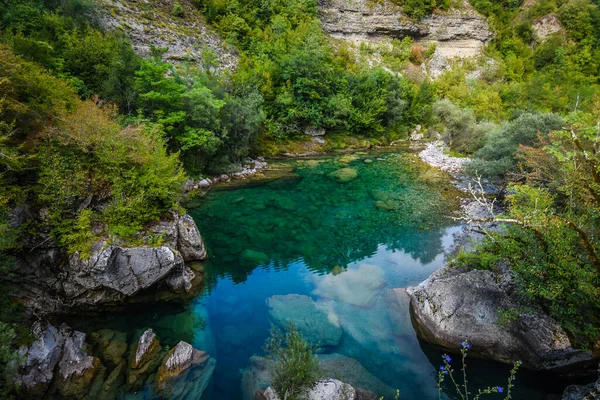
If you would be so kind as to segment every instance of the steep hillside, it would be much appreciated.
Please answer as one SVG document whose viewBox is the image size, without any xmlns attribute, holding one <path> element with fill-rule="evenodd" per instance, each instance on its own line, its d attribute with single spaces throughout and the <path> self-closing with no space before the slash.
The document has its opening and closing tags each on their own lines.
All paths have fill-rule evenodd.
<svg viewBox="0 0 600 400">
<path fill-rule="evenodd" d="M 188 1 L 159 0 L 155 1 L 144 0 L 133 2 L 125 0 L 100 0 L 105 7 L 105 12 L 102 17 L 104 25 L 110 29 L 123 29 L 131 39 L 135 50 L 141 57 L 148 57 L 152 55 L 152 46 L 158 49 L 166 48 L 163 58 L 167 61 L 172 62 L 191 60 L 209 67 L 216 67 L 220 69 L 234 69 L 237 62 L 237 54 L 225 42 L 207 23 L 199 11 Z"/>
</svg>

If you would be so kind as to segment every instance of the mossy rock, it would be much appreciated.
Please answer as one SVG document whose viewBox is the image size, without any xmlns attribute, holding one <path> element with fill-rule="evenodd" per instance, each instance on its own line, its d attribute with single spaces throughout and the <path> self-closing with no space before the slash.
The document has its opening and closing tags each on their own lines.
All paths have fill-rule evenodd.
<svg viewBox="0 0 600 400">
<path fill-rule="evenodd" d="M 328 176 L 336 180 L 337 182 L 342 183 L 346 183 L 351 181 L 357 178 L 359 173 L 355 170 L 357 169 L 350 168 L 342 168 L 340 169 L 335 171 L 329 174 Z"/>
<path fill-rule="evenodd" d="M 386 201 L 379 200 L 378 202 L 377 200 L 375 204 L 376 208 L 377 208 L 384 211 L 392 211 L 396 209 L 396 207 L 394 203 L 388 200 Z"/>
<path fill-rule="evenodd" d="M 354 161 L 358 160 L 359 157 L 357 155 L 351 154 L 347 154 L 342 156 L 337 160 L 341 163 L 348 164 Z"/>
<path fill-rule="evenodd" d="M 245 249 L 240 256 L 240 262 L 244 265 L 252 265 L 254 266 L 262 264 L 268 264 L 270 261 L 269 257 L 264 253 L 248 249 Z"/>
</svg>

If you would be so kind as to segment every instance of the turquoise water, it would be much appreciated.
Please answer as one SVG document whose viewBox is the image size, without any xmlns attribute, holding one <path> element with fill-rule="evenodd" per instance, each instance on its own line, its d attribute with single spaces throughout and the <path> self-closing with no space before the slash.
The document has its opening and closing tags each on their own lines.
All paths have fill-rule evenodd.
<svg viewBox="0 0 600 400">
<path fill-rule="evenodd" d="M 100 326 L 130 332 L 130 341 L 142 329 L 152 326 L 163 344 L 172 346 L 182 339 L 210 353 L 217 361 L 212 383 L 203 399 L 254 399 L 246 370 L 253 355 L 261 355 L 271 324 L 267 302 L 274 296 L 295 294 L 309 297 L 328 325 L 333 325 L 341 335 L 336 343 L 325 347 L 321 360 L 336 360 L 334 377 L 377 392 L 391 399 L 396 388 L 402 392 L 401 399 L 437 399 L 436 379 L 441 352 L 419 343 L 411 324 L 407 300 L 401 288 L 417 284 L 443 265 L 445 255 L 453 243 L 453 234 L 459 229 L 450 217 L 457 207 L 459 196 L 445 175 L 421 164 L 413 154 L 380 152 L 300 161 L 289 160 L 276 163 L 264 179 L 219 187 L 187 206 L 204 237 L 211 258 L 205 264 L 207 287 L 205 292 L 189 303 L 178 306 L 166 305 L 103 321 Z M 546 376 L 521 372 L 515 399 L 552 399 L 565 385 L 556 380 L 544 384 Z M 503 385 L 509 369 L 504 365 L 470 360 L 472 386 Z M 288 310 L 290 319 L 308 317 L 296 315 L 302 304 L 292 302 Z M 241 386 L 245 374 L 246 396 Z M 89 332 L 94 324 L 86 324 Z"/>
</svg>

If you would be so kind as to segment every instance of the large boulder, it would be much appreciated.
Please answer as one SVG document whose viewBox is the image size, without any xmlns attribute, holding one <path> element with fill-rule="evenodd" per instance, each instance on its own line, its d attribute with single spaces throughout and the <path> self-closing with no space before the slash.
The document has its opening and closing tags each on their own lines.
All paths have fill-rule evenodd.
<svg viewBox="0 0 600 400">
<path fill-rule="evenodd" d="M 98 358 L 88 355 L 85 346 L 85 334 L 81 332 L 71 331 L 64 323 L 60 328 L 64 333 L 65 339 L 62 357 L 58 364 L 58 377 L 55 381 L 58 392 L 62 398 L 72 398 L 76 399 L 89 398 L 95 398 L 104 380 L 104 375 L 105 369 Z"/>
<path fill-rule="evenodd" d="M 317 381 L 314 387 L 304 394 L 303 398 L 310 400 L 357 400 L 357 395 L 355 389 L 351 386 L 345 383 L 335 379 L 325 379 Z M 270 386 L 262 395 L 257 397 L 266 400 L 281 400 Z"/>
<path fill-rule="evenodd" d="M 566 388 L 564 394 L 563 392 L 562 400 L 596 400 L 600 399 L 600 378 L 594 383 L 585 386 L 575 385 L 571 385 Z"/>
<path fill-rule="evenodd" d="M 468 339 L 472 345 L 471 354 L 481 357 L 509 363 L 519 360 L 523 361 L 525 367 L 538 370 L 553 370 L 559 372 L 569 369 L 577 368 L 594 363 L 594 357 L 583 350 L 574 349 L 566 333 L 556 321 L 541 312 L 529 312 L 514 321 L 500 321 L 500 311 L 514 308 L 516 304 L 509 294 L 512 279 L 510 274 L 496 274 L 489 271 L 476 270 L 465 272 L 453 271 L 446 269 L 436 273 L 416 287 L 406 289 L 410 299 L 410 310 L 418 336 L 425 341 L 449 350 L 457 350 L 463 340 Z"/>
<path fill-rule="evenodd" d="M 266 303 L 269 309 L 269 318 L 274 325 L 285 328 L 289 322 L 294 323 L 300 334 L 315 346 L 319 347 L 338 346 L 342 335 L 342 330 L 334 314 L 318 307 L 312 298 L 303 295 L 293 294 L 283 296 L 279 295 L 273 296 L 267 299 Z"/>
<path fill-rule="evenodd" d="M 26 359 L 17 376 L 17 384 L 24 395 L 34 398 L 39 398 L 49 393 L 57 393 L 63 398 L 83 398 L 88 395 L 97 393 L 103 381 L 105 369 L 98 358 L 88 355 L 85 343 L 85 333 L 74 331 L 63 323 L 58 329 L 51 325 L 44 325 L 39 322 L 35 322 L 32 331 L 34 340 L 29 346 L 25 346 L 20 349 L 20 353 Z"/>
<path fill-rule="evenodd" d="M 32 333 L 34 340 L 30 345 L 20 349 L 20 355 L 24 357 L 25 362 L 17 378 L 17 384 L 28 393 L 35 395 L 40 395 L 46 392 L 53 380 L 55 368 L 62 356 L 63 349 L 66 338 L 64 330 L 60 330 L 51 325 L 43 326 L 39 321 L 33 324 Z"/>
<path fill-rule="evenodd" d="M 214 358 L 210 357 L 206 352 L 197 350 L 187 343 L 182 341 L 177 344 L 164 358 L 160 366 L 156 376 L 155 389 L 155 393 L 159 398 L 172 399 L 197 399 L 201 398 L 211 379 L 216 362 Z"/>
<path fill-rule="evenodd" d="M 200 233 L 192 217 L 185 213 L 183 216 L 177 218 L 177 228 L 178 236 L 177 247 L 182 256 L 185 261 L 193 261 L 206 259 L 207 255 Z"/>
</svg>

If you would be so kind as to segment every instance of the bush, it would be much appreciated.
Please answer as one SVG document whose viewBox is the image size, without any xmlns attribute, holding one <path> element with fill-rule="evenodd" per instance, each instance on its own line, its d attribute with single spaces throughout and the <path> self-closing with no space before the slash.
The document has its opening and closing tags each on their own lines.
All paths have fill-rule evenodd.
<svg viewBox="0 0 600 400">
<path fill-rule="evenodd" d="M 318 361 L 314 355 L 315 350 L 311 344 L 304 338 L 299 333 L 294 325 L 290 323 L 285 332 L 275 328 L 271 328 L 271 335 L 265 345 L 265 351 L 268 357 L 273 363 L 271 369 L 271 374 L 272 378 L 271 385 L 280 399 L 300 399 L 303 393 L 313 387 L 319 378 L 319 372 Z"/>
<path fill-rule="evenodd" d="M 185 17 L 185 11 L 181 4 L 179 2 L 175 2 L 173 6 L 172 14 L 176 17 L 181 18 Z"/>
</svg>

